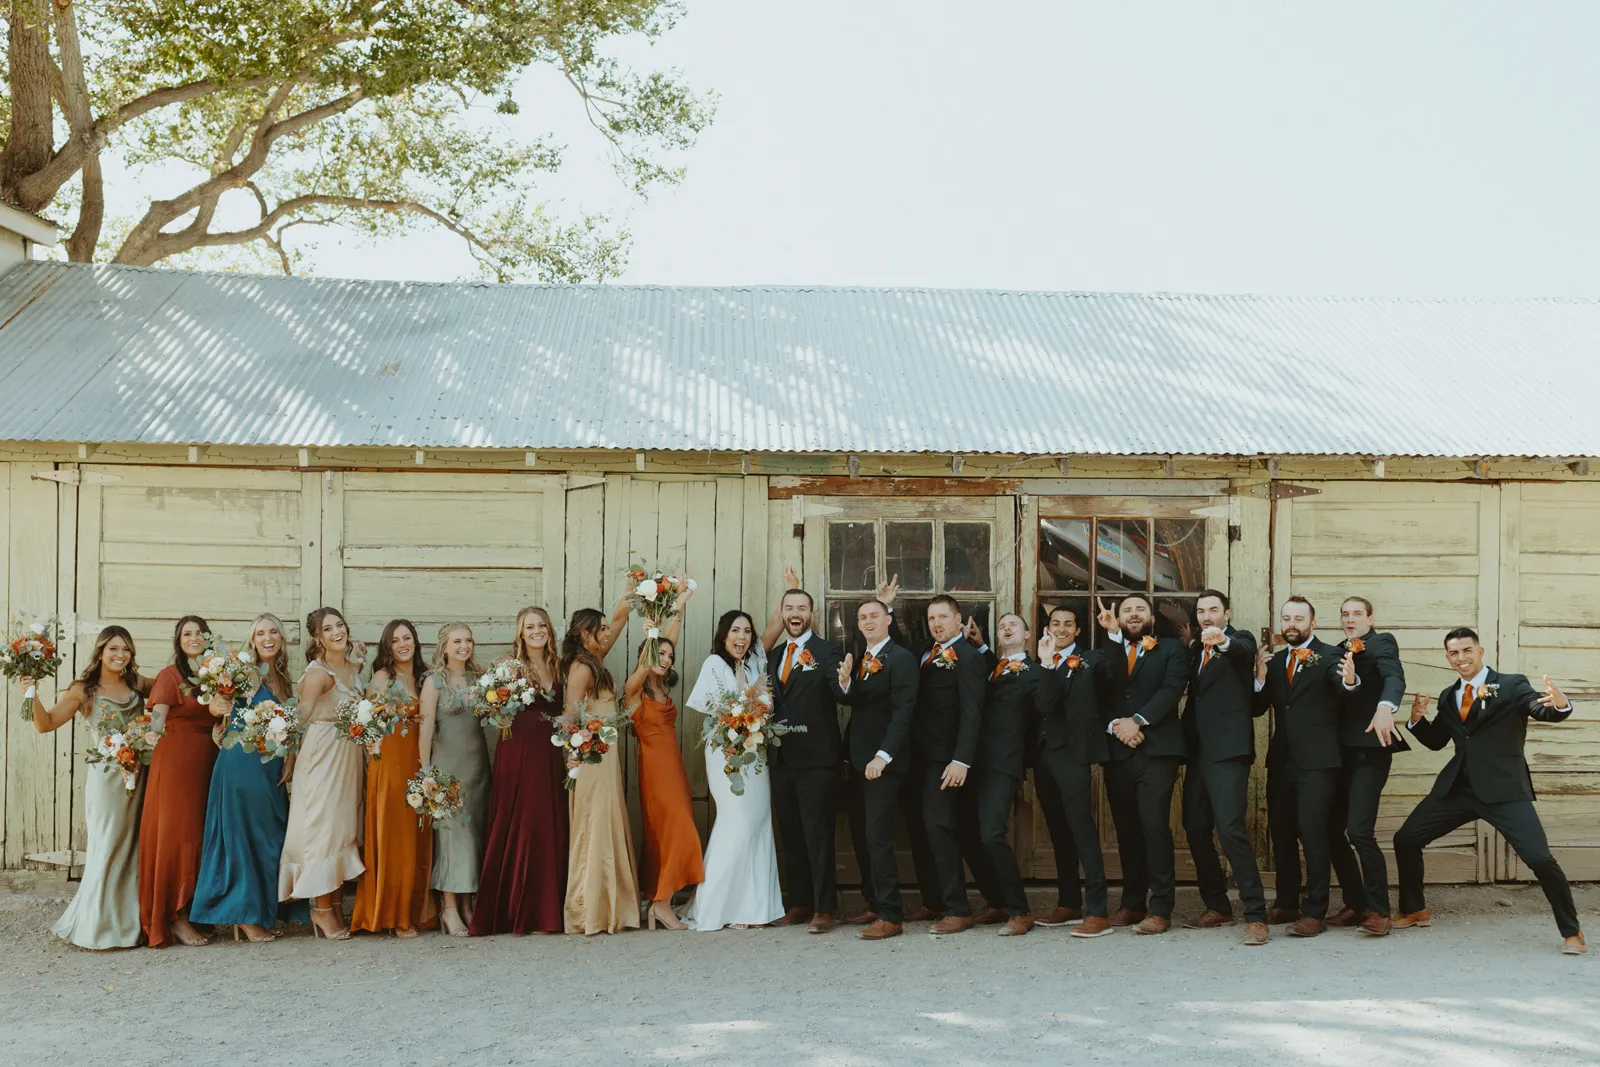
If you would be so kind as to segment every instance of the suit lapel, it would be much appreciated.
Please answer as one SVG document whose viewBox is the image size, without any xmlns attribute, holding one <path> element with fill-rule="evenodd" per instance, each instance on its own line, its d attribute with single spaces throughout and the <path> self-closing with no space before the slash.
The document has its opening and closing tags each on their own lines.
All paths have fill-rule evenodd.
<svg viewBox="0 0 1600 1067">
<path fill-rule="evenodd" d="M 1490 704 L 1490 698 L 1485 697 L 1480 688 L 1479 692 L 1475 693 L 1473 703 L 1470 707 L 1468 715 L 1463 725 L 1464 731 L 1469 735 L 1473 733 L 1487 716 Z M 1485 686 L 1497 684 L 1498 674 L 1491 668 L 1485 678 Z M 1457 694 L 1458 708 L 1460 691 L 1458 686 Z M 1459 709 L 1457 715 L 1459 720 Z"/>
</svg>

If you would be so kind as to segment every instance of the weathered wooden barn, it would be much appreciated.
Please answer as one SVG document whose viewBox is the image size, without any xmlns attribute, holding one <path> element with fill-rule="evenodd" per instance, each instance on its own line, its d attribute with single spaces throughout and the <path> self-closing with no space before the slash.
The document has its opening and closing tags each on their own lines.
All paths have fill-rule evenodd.
<svg viewBox="0 0 1600 1067">
<path fill-rule="evenodd" d="M 1600 878 L 1600 512 L 1600 435 L 1586 403 L 1600 392 L 1600 302 L 1328 299 L 860 289 L 481 286 L 274 278 L 30 262 L 0 279 L 0 614 L 58 614 L 75 634 L 78 658 L 107 621 L 131 627 L 148 671 L 169 658 L 172 620 L 194 611 L 235 640 L 262 609 L 297 622 L 322 602 L 340 606 L 368 641 L 389 617 L 411 617 L 427 637 L 444 620 L 470 621 L 483 643 L 504 648 L 517 609 L 540 602 L 556 616 L 616 602 L 621 570 L 633 558 L 683 565 L 701 582 L 684 634 L 688 686 L 721 611 L 738 605 L 764 618 L 794 564 L 837 637 L 857 598 L 896 572 L 908 603 L 951 589 L 982 619 L 1134 588 L 1156 595 L 1168 627 L 1182 627 L 1201 587 L 1230 590 L 1238 624 L 1258 629 L 1290 591 L 1309 595 L 1332 631 L 1343 596 L 1366 595 L 1402 646 L 1412 690 L 1437 691 L 1448 679 L 1440 637 L 1452 625 L 1476 625 L 1500 668 L 1557 676 L 1580 703 L 1568 725 L 1534 728 L 1529 746 L 1545 821 L 1570 876 Z M 82 730 L 38 737 L 6 691 L 0 749 L 4 866 L 82 846 Z M 1525 878 L 1494 832 L 1479 825 L 1438 844 L 1428 874 L 1441 882 Z M 1391 829 L 1424 791 L 1442 756 L 1419 750 L 1397 760 L 1384 811 Z M 1014 830 L 1025 872 L 1048 877 L 1054 858 L 1026 790 Z M 686 715 L 683 742 L 700 804 L 707 803 L 703 768 Z M 636 629 L 612 656 L 619 674 L 640 636 Z M 841 835 L 842 878 L 855 875 Z"/>
</svg>

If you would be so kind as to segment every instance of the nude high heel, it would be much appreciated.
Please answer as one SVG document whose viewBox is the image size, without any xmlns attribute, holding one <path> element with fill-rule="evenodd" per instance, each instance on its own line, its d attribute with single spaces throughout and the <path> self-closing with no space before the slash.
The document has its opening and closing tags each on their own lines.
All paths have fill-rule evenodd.
<svg viewBox="0 0 1600 1067">
<path fill-rule="evenodd" d="M 346 927 L 341 929 L 336 933 L 330 934 L 325 930 L 313 919 L 311 924 L 313 932 L 313 939 L 320 937 L 334 941 L 345 941 L 351 939 L 351 931 Z M 336 908 L 317 908 L 313 906 L 311 910 L 313 916 L 320 914 L 335 915 Z"/>
<path fill-rule="evenodd" d="M 243 934 L 243 939 L 252 943 L 269 943 L 276 940 L 276 934 L 269 932 L 263 937 L 253 937 L 243 924 L 233 924 L 233 941 L 238 942 Z"/>
</svg>

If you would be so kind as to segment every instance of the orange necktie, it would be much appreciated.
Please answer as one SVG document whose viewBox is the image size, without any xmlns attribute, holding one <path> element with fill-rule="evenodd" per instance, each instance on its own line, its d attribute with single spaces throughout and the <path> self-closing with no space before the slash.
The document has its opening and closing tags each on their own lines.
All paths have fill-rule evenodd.
<svg viewBox="0 0 1600 1067">
<path fill-rule="evenodd" d="M 1292 685 L 1299 663 L 1304 659 L 1309 658 L 1309 649 L 1303 648 L 1290 649 L 1287 659 L 1287 672 L 1288 680 Z"/>
<path fill-rule="evenodd" d="M 1474 688 L 1470 683 L 1466 683 L 1463 690 L 1462 699 L 1459 711 L 1460 717 L 1463 722 L 1467 719 L 1471 707 L 1475 697 L 1475 692 Z"/>
<path fill-rule="evenodd" d="M 795 652 L 797 646 L 795 642 L 790 641 L 786 652 L 780 673 L 780 682 L 787 685 L 792 668 Z"/>
<path fill-rule="evenodd" d="M 1009 660 L 1001 660 L 997 665 L 991 675 L 991 681 L 997 680 L 1003 672 Z"/>
<path fill-rule="evenodd" d="M 1206 646 L 1203 650 L 1202 659 L 1200 665 L 1200 669 L 1203 671 L 1211 658 L 1212 650 L 1211 646 Z"/>
<path fill-rule="evenodd" d="M 1130 676 L 1134 671 L 1137 662 L 1138 646 L 1130 642 L 1128 647 L 1127 656 L 1127 662 L 1128 672 Z"/>
</svg>

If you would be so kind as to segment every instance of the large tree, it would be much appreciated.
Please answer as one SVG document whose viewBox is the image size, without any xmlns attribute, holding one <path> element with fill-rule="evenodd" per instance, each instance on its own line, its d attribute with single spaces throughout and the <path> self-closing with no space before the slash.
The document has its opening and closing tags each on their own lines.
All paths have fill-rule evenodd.
<svg viewBox="0 0 1600 1067">
<path fill-rule="evenodd" d="M 63 214 L 70 220 L 69 259 L 147 265 L 221 248 L 262 250 L 287 273 L 294 268 L 293 242 L 284 239 L 295 227 L 344 226 L 381 234 L 434 225 L 459 236 L 489 278 L 602 279 L 620 271 L 624 239 L 601 217 L 558 218 L 538 196 L 537 179 L 561 166 L 561 148 L 550 139 L 517 139 L 485 116 L 518 112 L 517 85 L 531 71 L 553 72 L 604 139 L 622 180 L 639 194 L 682 177 L 672 160 L 710 121 L 711 99 L 684 86 L 673 73 L 634 71 L 614 58 L 616 47 L 662 34 L 682 12 L 676 0 L 0 0 L 4 12 L 6 100 L 0 100 L 0 198 L 29 211 Z M 118 225 L 106 221 L 105 167 L 156 164 L 170 184 Z"/>
</svg>

